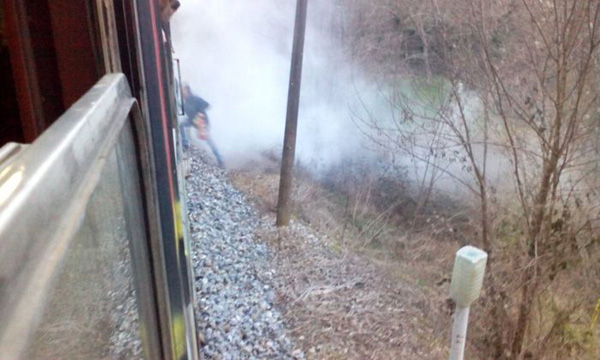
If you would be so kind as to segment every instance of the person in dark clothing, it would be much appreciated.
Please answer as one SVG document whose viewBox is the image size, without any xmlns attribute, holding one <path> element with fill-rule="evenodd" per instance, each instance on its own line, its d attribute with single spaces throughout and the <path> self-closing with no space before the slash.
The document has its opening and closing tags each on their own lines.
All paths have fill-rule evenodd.
<svg viewBox="0 0 600 360">
<path fill-rule="evenodd" d="M 202 140 L 205 140 L 211 149 L 220 167 L 223 167 L 223 161 L 221 156 L 210 136 L 209 130 L 209 123 L 208 116 L 206 112 L 210 105 L 209 103 L 200 97 L 193 94 L 189 85 L 185 84 L 182 90 L 182 95 L 184 102 L 184 107 L 185 119 L 179 124 L 183 148 L 187 151 L 189 147 L 190 143 L 185 129 L 190 127 L 198 130 L 199 136 Z"/>
</svg>

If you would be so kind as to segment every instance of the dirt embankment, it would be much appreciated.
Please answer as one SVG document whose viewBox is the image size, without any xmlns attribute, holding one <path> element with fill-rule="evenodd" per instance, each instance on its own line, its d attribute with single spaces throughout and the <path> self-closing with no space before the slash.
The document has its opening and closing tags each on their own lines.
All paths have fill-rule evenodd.
<svg viewBox="0 0 600 360">
<path fill-rule="evenodd" d="M 276 253 L 273 266 L 276 270 L 277 302 L 295 341 L 310 359 L 443 359 L 447 356 L 452 307 L 447 298 L 449 275 L 454 252 L 460 245 L 454 241 L 440 242 L 438 248 L 431 247 L 432 241 L 424 241 L 421 235 L 410 237 L 406 235 L 398 240 L 400 250 L 392 254 L 389 248 L 380 243 L 371 244 L 365 243 L 355 225 L 346 221 L 344 203 L 309 179 L 299 179 L 295 186 L 296 217 L 290 227 L 282 230 L 274 227 L 278 180 L 278 174 L 255 165 L 232 172 L 231 178 L 235 186 L 246 194 L 262 213 L 263 221 L 257 232 L 259 240 L 269 244 Z M 478 359 L 477 355 L 468 351 L 468 359 Z"/>
</svg>

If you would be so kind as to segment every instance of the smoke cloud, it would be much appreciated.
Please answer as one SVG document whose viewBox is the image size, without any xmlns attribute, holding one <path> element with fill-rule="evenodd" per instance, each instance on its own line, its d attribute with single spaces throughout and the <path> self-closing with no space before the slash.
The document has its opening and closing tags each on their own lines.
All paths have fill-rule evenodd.
<svg viewBox="0 0 600 360">
<path fill-rule="evenodd" d="M 284 133 L 296 2 L 276 0 L 186 0 L 171 21 L 174 44 L 174 57 L 181 59 L 182 80 L 189 83 L 194 91 L 210 103 L 211 134 L 229 167 L 243 164 L 249 160 L 260 159 L 265 152 L 281 155 Z M 347 58 L 342 45 L 344 30 L 343 15 L 347 10 L 348 3 L 332 0 L 311 0 L 309 4 L 305 46 L 296 153 L 296 159 L 317 176 L 326 175 L 328 169 L 352 158 L 352 164 L 362 163 L 371 168 L 370 176 L 397 176 L 396 169 L 406 169 L 402 176 L 418 187 L 425 176 L 433 176 L 431 164 L 401 151 L 384 151 L 364 135 L 365 131 L 373 137 L 392 142 L 400 140 L 383 136 L 374 129 L 356 122 L 375 120 L 383 128 L 394 128 L 392 112 L 399 111 L 387 101 L 393 97 L 394 89 L 409 88 L 410 79 L 375 79 L 373 74 L 365 74 Z M 465 183 L 472 183 L 473 178 L 460 161 L 437 158 L 438 168 L 446 169 L 436 176 L 436 188 L 460 197 Z M 491 151 L 487 162 L 489 181 L 499 184 L 509 168 L 500 155 Z M 423 146 L 414 150 L 425 158 L 430 155 L 427 146 L 431 141 L 431 134 L 415 135 L 415 141 Z M 467 111 L 474 122 L 480 116 L 476 98 L 464 92 L 471 105 Z M 443 134 L 444 139 L 453 135 Z M 465 154 L 456 154 L 457 159 Z"/>
<path fill-rule="evenodd" d="M 295 2 L 271 0 L 187 0 L 172 20 L 175 57 L 180 59 L 183 82 L 188 82 L 196 93 L 212 104 L 208 111 L 213 139 L 229 163 L 255 158 L 265 151 L 281 152 L 285 123 L 295 10 Z M 363 145 L 364 140 L 352 120 L 351 111 L 359 104 L 358 96 L 367 86 L 358 73 L 344 59 L 340 45 L 333 35 L 341 21 L 333 4 L 325 1 L 309 3 L 297 140 L 296 159 L 314 169 L 324 169 L 337 163 L 348 156 L 371 156 Z"/>
</svg>

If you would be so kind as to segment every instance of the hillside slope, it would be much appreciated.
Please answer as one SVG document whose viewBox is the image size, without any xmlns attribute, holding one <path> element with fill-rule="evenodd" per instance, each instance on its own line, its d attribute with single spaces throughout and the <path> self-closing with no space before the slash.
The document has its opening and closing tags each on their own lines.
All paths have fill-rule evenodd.
<svg viewBox="0 0 600 360">
<path fill-rule="evenodd" d="M 447 356 L 447 329 L 451 321 L 450 312 L 443 299 L 444 288 L 430 284 L 420 286 L 405 269 L 357 252 L 298 220 L 285 230 L 274 227 L 275 217 L 272 207 L 264 205 L 276 194 L 277 175 L 258 171 L 237 171 L 229 175 L 208 163 L 201 152 L 194 152 L 192 159 L 192 173 L 188 180 L 189 216 L 194 244 L 194 264 L 199 328 L 206 338 L 203 353 L 206 358 L 288 358 L 333 359 L 442 359 Z M 316 209 L 324 217 L 336 217 L 322 208 Z"/>
</svg>

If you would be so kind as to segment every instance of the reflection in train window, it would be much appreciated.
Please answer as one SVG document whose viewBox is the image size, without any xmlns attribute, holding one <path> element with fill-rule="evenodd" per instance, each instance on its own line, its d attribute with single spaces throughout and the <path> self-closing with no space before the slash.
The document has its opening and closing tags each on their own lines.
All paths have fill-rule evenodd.
<svg viewBox="0 0 600 360">
<path fill-rule="evenodd" d="M 131 174 L 119 174 L 127 168 L 118 165 L 123 159 L 117 151 L 113 150 L 101 174 L 100 181 L 89 202 L 82 220 L 82 225 L 76 235 L 68 252 L 65 262 L 51 291 L 41 323 L 24 358 L 47 359 L 92 359 L 103 358 L 126 359 L 140 359 L 142 351 L 129 243 L 132 232 L 130 227 L 139 225 L 127 222 L 127 203 L 123 202 L 124 192 L 123 179 L 130 178 Z"/>
</svg>

